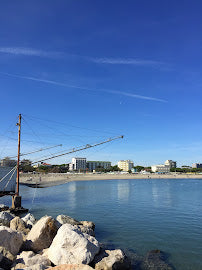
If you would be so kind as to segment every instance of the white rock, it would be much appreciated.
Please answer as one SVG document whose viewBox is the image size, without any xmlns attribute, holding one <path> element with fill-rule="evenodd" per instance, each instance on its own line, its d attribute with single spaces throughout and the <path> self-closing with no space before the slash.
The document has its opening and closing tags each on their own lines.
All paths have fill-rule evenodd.
<svg viewBox="0 0 202 270">
<path fill-rule="evenodd" d="M 77 225 L 79 225 L 82 224 L 78 221 L 69 216 L 65 215 L 58 215 L 56 218 L 56 219 L 61 225 L 66 224 Z"/>
<path fill-rule="evenodd" d="M 98 270 L 123 270 L 130 269 L 130 263 L 126 256 L 125 255 L 122 250 L 119 249 L 115 250 L 105 250 L 106 255 L 109 255 L 105 257 L 95 265 L 95 269 Z"/>
<path fill-rule="evenodd" d="M 33 226 L 36 222 L 36 220 L 34 216 L 31 214 L 29 213 L 21 219 L 28 225 L 32 227 L 33 227 Z"/>
<path fill-rule="evenodd" d="M 27 267 L 22 270 L 44 270 L 50 268 L 41 264 L 35 264 L 35 265 L 28 267 Z M 20 268 L 19 270 L 21 270 Z"/>
<path fill-rule="evenodd" d="M 84 226 L 89 228 L 93 230 L 95 229 L 95 224 L 91 221 L 80 221 L 80 223 Z"/>
<path fill-rule="evenodd" d="M 39 254 L 35 254 L 34 252 L 30 251 L 24 251 L 19 255 L 17 257 L 16 263 L 19 264 L 17 263 L 25 264 L 26 267 L 32 267 L 36 265 L 38 265 L 38 267 L 43 267 L 43 269 L 44 269 L 52 264 L 51 263 L 49 259 Z M 35 269 L 39 269 L 41 268 L 37 268 Z"/>
<path fill-rule="evenodd" d="M 23 239 L 22 234 L 9 228 L 5 226 L 0 226 L 0 246 L 2 246 L 4 247 L 14 255 L 18 255 L 16 254 L 19 252 L 21 245 L 22 247 Z"/>
<path fill-rule="evenodd" d="M 48 251 L 48 257 L 55 265 L 66 264 L 74 264 L 78 263 L 83 264 L 89 264 L 93 260 L 94 256 L 98 253 L 100 248 L 97 240 L 93 237 L 87 234 L 82 233 L 73 226 L 69 224 L 65 224 L 60 227 Z"/>
<path fill-rule="evenodd" d="M 26 227 L 26 223 L 19 217 L 15 217 L 15 218 L 11 220 L 10 224 L 10 228 L 17 231 L 22 233 L 23 235 L 23 239 L 25 239 L 24 236 L 27 235 L 30 230 Z"/>
<path fill-rule="evenodd" d="M 58 228 L 56 224 L 56 221 L 50 216 L 44 216 L 34 225 L 29 233 L 28 232 L 27 239 L 27 243 L 29 243 L 30 249 L 36 252 L 49 247 L 51 244 L 57 232 Z"/>
</svg>

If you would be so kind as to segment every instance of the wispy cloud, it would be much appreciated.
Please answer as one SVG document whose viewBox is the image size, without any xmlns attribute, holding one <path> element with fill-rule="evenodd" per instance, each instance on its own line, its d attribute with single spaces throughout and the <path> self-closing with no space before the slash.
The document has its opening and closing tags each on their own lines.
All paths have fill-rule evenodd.
<svg viewBox="0 0 202 270">
<path fill-rule="evenodd" d="M 57 57 L 61 57 L 63 54 L 59 52 L 51 52 L 40 50 L 30 48 L 12 47 L 0 47 L 0 53 L 15 55 L 31 56 L 44 57 L 53 58 Z"/>
<path fill-rule="evenodd" d="M 104 64 L 119 65 L 128 65 L 145 66 L 156 66 L 163 65 L 163 63 L 158 61 L 147 60 L 131 58 L 97 58 L 92 58 L 91 57 L 87 58 L 89 61 L 100 64 Z"/>
<path fill-rule="evenodd" d="M 127 96 L 132 98 L 148 100 L 153 101 L 162 102 L 166 102 L 168 101 L 159 98 L 147 96 L 139 95 L 140 94 L 135 94 L 123 91 L 107 89 L 101 89 L 103 88 L 97 89 L 80 86 L 68 84 L 56 81 L 43 79 L 34 77 L 25 76 L 17 75 L 9 73 L 0 72 L 0 74 L 16 78 L 29 80 L 39 82 L 50 84 L 67 88 L 73 88 L 88 91 L 101 92 L 105 92 L 111 94 L 119 95 L 123 96 Z"/>
<path fill-rule="evenodd" d="M 105 90 L 109 93 L 121 95 L 130 97 L 135 98 L 148 100 L 155 101 L 164 102 L 168 102 L 165 100 L 153 97 L 144 96 L 136 94 L 126 92 L 122 91 L 110 90 Z"/>
<path fill-rule="evenodd" d="M 19 47 L 0 47 L 0 53 L 9 54 L 11 55 L 28 56 L 42 57 L 49 58 L 58 58 L 65 57 L 69 58 L 70 57 L 81 60 L 99 64 L 120 65 L 128 65 L 141 66 L 145 66 L 156 67 L 165 66 L 165 64 L 159 61 L 150 60 L 134 58 L 121 58 L 101 57 L 95 57 L 85 56 L 73 54 L 63 53 L 65 52 L 50 51 L 40 50 L 31 48 Z"/>
</svg>

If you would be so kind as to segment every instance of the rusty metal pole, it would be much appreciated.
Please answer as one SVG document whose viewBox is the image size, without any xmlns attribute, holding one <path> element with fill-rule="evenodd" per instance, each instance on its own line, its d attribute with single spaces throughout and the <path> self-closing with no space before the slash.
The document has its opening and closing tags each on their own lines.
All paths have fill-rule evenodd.
<svg viewBox="0 0 202 270">
<path fill-rule="evenodd" d="M 18 151 L 17 166 L 17 177 L 16 181 L 17 185 L 16 190 L 16 195 L 19 196 L 19 173 L 20 157 L 20 148 L 21 132 L 21 114 L 19 114 L 19 120 L 17 124 L 18 128 Z"/>
</svg>

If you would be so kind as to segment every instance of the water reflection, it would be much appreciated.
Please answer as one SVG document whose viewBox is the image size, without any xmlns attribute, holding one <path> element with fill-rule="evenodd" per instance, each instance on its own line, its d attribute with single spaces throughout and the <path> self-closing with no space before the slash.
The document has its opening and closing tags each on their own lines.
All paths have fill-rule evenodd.
<svg viewBox="0 0 202 270">
<path fill-rule="evenodd" d="M 155 182 L 152 182 L 152 197 L 154 204 L 155 207 L 165 206 L 167 207 L 171 207 L 172 205 L 172 200 L 170 187 L 170 183 L 168 182 L 165 184 L 164 182 L 162 186 L 162 183 Z"/>
<path fill-rule="evenodd" d="M 134 249 L 139 253 L 143 255 L 149 250 L 158 248 L 172 255 L 170 262 L 174 264 L 177 270 L 202 270 L 201 254 L 202 246 L 201 234 L 202 214 L 202 199 L 201 195 L 202 185 L 202 180 L 186 179 L 164 179 L 152 179 L 148 180 L 140 179 L 134 180 L 109 180 L 97 181 L 71 182 L 63 185 L 42 189 L 35 190 L 27 187 L 20 187 L 20 191 L 23 201 L 23 206 L 27 208 L 32 208 L 32 212 L 37 219 L 46 214 L 55 217 L 60 214 L 65 214 L 73 217 L 79 220 L 91 220 L 95 222 L 96 226 L 96 237 L 101 242 L 111 241 L 118 248 L 129 248 Z M 0 197 L 0 203 L 11 204 L 11 197 Z M 32 206 L 32 201 L 36 190 L 35 198 Z"/>
<path fill-rule="evenodd" d="M 68 187 L 68 201 L 69 207 L 73 209 L 77 207 L 77 203 L 76 194 L 77 189 L 76 182 L 71 182 L 73 183 L 69 183 L 67 187 Z"/>
<path fill-rule="evenodd" d="M 121 181 L 123 182 L 118 182 L 117 187 L 117 196 L 119 201 L 127 201 L 129 200 L 130 190 L 130 185 L 128 181 L 126 182 L 125 182 Z"/>
</svg>

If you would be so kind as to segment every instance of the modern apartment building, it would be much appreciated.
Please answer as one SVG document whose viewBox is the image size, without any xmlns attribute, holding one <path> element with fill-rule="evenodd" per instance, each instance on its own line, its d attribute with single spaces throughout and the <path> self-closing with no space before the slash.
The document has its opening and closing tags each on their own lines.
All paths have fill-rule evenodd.
<svg viewBox="0 0 202 270">
<path fill-rule="evenodd" d="M 151 168 L 152 172 L 155 172 L 166 173 L 170 172 L 170 166 L 169 165 L 165 165 L 162 164 L 158 165 L 152 165 Z"/>
<path fill-rule="evenodd" d="M 202 168 L 202 164 L 200 163 L 194 163 L 193 165 L 192 163 L 192 168 Z"/>
<path fill-rule="evenodd" d="M 176 168 L 177 166 L 177 162 L 172 160 L 166 160 L 165 163 L 165 165 L 169 166 L 171 168 Z"/>
<path fill-rule="evenodd" d="M 72 158 L 72 161 L 69 165 L 69 170 L 71 171 L 75 170 L 78 171 L 82 170 L 86 170 L 86 158 L 80 158 L 76 157 L 78 158 Z"/>
<path fill-rule="evenodd" d="M 130 160 L 122 160 L 118 162 L 118 167 L 124 171 L 128 171 L 132 169 L 134 167 L 134 163 Z"/>
<path fill-rule="evenodd" d="M 107 168 L 111 167 L 111 162 L 107 161 L 88 161 L 86 162 L 86 166 L 88 170 L 88 171 L 92 171 L 95 170 L 100 167 L 105 169 L 109 169 Z"/>
</svg>

